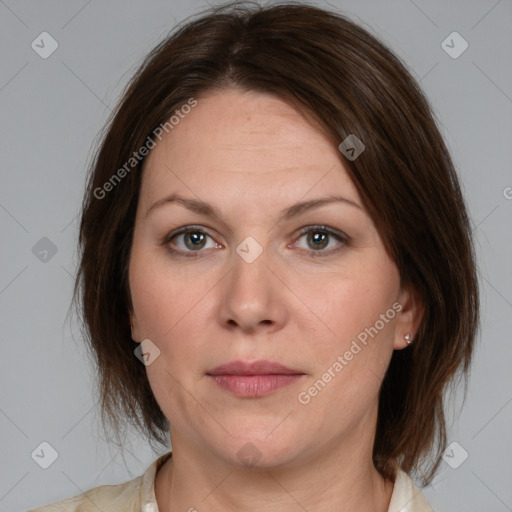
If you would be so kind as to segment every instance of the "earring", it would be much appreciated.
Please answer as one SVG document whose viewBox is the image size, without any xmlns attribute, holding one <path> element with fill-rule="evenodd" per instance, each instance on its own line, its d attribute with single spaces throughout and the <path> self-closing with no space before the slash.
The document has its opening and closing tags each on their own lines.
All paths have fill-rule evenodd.
<svg viewBox="0 0 512 512">
<path fill-rule="evenodd" d="M 405 340 L 407 344 L 411 344 L 412 340 L 411 341 L 411 336 L 410 334 L 406 334 L 405 336 Z"/>
</svg>

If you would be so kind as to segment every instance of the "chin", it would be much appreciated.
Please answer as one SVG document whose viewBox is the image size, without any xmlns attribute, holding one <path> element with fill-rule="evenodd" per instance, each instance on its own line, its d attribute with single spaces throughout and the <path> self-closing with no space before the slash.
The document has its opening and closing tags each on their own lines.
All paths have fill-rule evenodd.
<svg viewBox="0 0 512 512">
<path fill-rule="evenodd" d="M 304 440 L 299 440 L 294 428 L 283 428 L 283 424 L 279 426 L 279 421 L 269 422 L 261 422 L 257 425 L 252 424 L 252 428 L 241 429 L 239 425 L 235 432 L 227 427 L 227 430 L 234 435 L 226 439 L 227 444 L 221 443 L 216 450 L 221 457 L 227 460 L 232 464 L 260 470 L 270 469 L 285 465 L 292 461 L 297 455 L 298 446 L 304 446 Z"/>
</svg>

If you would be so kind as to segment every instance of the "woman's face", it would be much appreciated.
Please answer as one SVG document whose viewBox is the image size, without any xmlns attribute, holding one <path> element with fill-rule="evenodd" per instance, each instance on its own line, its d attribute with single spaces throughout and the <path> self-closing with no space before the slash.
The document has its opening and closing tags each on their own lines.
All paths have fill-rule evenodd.
<svg viewBox="0 0 512 512">
<path fill-rule="evenodd" d="M 129 272 L 132 301 L 133 338 L 150 354 L 146 370 L 155 397 L 170 422 L 173 448 L 189 446 L 238 465 L 248 462 L 263 467 L 302 461 L 345 445 L 359 451 L 361 442 L 371 450 L 377 410 L 379 388 L 394 349 L 406 347 L 403 337 L 411 329 L 407 293 L 401 290 L 399 274 L 342 163 L 340 151 L 288 104 L 270 95 L 231 89 L 208 94 L 152 149 L 146 161 L 136 217 Z M 287 366 L 290 373 L 271 365 L 249 365 L 260 360 Z M 247 363 L 227 369 L 214 369 L 232 362 Z"/>
</svg>

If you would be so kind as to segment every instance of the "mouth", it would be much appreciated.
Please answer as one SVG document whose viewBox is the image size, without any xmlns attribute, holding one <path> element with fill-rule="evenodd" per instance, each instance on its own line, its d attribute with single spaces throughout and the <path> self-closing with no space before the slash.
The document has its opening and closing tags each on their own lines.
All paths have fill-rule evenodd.
<svg viewBox="0 0 512 512">
<path fill-rule="evenodd" d="M 301 379 L 306 373 L 289 368 L 279 363 L 262 360 L 250 363 L 242 361 L 235 361 L 221 365 L 206 373 L 218 385 L 223 389 L 241 397 L 256 397 L 265 396 L 294 383 Z"/>
</svg>

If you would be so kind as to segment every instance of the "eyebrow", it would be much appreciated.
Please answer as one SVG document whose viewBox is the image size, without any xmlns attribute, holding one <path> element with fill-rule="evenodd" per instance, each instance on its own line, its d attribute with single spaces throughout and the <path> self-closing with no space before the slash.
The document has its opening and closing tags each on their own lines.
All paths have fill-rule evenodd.
<svg viewBox="0 0 512 512">
<path fill-rule="evenodd" d="M 146 217 L 154 210 L 167 204 L 173 203 L 177 203 L 198 214 L 209 217 L 215 217 L 221 220 L 221 213 L 213 206 L 200 200 L 182 197 L 178 194 L 173 194 L 157 201 L 149 207 L 146 213 Z M 324 205 L 336 202 L 349 205 L 363 211 L 362 207 L 355 202 L 340 196 L 333 195 L 297 203 L 290 206 L 283 210 L 278 218 L 278 222 L 286 221 L 303 213 L 308 210 L 318 208 Z"/>
</svg>

